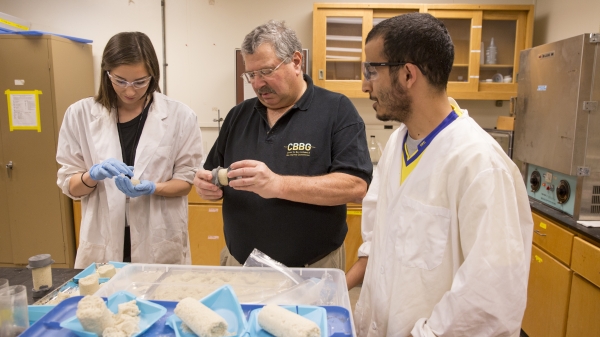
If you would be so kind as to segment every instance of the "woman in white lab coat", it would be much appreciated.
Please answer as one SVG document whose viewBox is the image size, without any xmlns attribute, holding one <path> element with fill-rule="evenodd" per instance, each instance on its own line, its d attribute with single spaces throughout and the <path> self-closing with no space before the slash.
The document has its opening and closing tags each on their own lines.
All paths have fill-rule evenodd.
<svg viewBox="0 0 600 337">
<path fill-rule="evenodd" d="M 73 199 L 81 200 L 82 214 L 79 245 L 74 268 L 84 268 L 94 262 L 125 261 L 152 263 L 191 264 L 187 225 L 187 198 L 195 173 L 202 160 L 202 140 L 195 113 L 186 105 L 162 95 L 158 86 L 160 76 L 158 59 L 150 40 L 144 33 L 127 32 L 114 35 L 106 45 L 102 59 L 100 88 L 97 96 L 80 100 L 69 107 L 65 115 L 59 136 L 57 162 L 63 166 L 59 169 L 57 183 L 64 193 Z"/>
</svg>

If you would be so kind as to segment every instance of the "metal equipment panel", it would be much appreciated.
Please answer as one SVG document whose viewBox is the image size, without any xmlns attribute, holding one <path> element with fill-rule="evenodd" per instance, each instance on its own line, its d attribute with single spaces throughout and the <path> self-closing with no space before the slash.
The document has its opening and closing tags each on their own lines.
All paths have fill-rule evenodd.
<svg viewBox="0 0 600 337">
<path fill-rule="evenodd" d="M 517 102 L 517 116 L 515 126 L 515 143 L 521 145 L 514 148 L 515 158 L 525 162 L 543 166 L 568 175 L 575 175 L 577 166 L 583 166 L 585 159 L 585 153 L 589 112 L 583 110 L 584 101 L 590 100 L 592 74 L 596 45 L 589 42 L 589 35 L 582 35 L 572 38 L 536 47 L 522 52 L 518 77 L 519 88 Z"/>
<path fill-rule="evenodd" d="M 600 220 L 600 120 L 598 104 L 600 100 L 600 34 L 583 34 L 574 37 L 521 51 L 518 79 L 519 86 L 516 107 L 514 158 L 531 166 L 539 167 L 551 173 L 571 176 L 569 189 L 574 201 L 574 209 L 568 213 L 577 220 Z M 528 184 L 528 190 L 534 189 L 539 179 L 524 167 L 523 173 Z M 556 208 L 556 205 L 540 200 Z M 565 191 L 557 188 L 556 193 Z"/>
</svg>

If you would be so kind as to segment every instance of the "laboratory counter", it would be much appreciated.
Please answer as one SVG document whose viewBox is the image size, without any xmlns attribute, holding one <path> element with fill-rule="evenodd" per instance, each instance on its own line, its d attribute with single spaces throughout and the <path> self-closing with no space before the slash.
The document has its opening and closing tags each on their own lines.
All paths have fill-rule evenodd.
<svg viewBox="0 0 600 337">
<path fill-rule="evenodd" d="M 0 267 L 0 278 L 4 278 L 9 280 L 9 285 L 24 285 L 27 290 L 27 296 L 28 304 L 30 305 L 37 301 L 40 298 L 33 298 L 32 294 L 33 282 L 31 269 L 23 268 Z M 66 282 L 70 280 L 82 270 L 80 269 L 53 268 L 52 271 L 53 286 L 50 291 L 62 285 Z"/>
<path fill-rule="evenodd" d="M 595 245 L 600 246 L 600 227 L 587 227 L 577 223 L 572 217 L 564 213 L 554 209 L 536 200 L 530 198 L 529 200 L 531 208 L 536 211 L 547 217 L 552 219 L 559 223 L 568 229 L 577 233 L 586 238 L 590 241 L 594 243 Z"/>
</svg>

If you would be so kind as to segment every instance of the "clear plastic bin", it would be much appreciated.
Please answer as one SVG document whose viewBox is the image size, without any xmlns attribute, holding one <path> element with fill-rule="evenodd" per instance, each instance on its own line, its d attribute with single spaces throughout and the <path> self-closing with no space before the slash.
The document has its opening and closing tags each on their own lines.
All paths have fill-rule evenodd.
<svg viewBox="0 0 600 337">
<path fill-rule="evenodd" d="M 240 303 L 259 303 L 264 300 L 291 288 L 295 285 L 291 280 L 278 271 L 269 268 L 173 265 L 149 264 L 131 264 L 124 267 L 112 278 L 101 286 L 96 295 L 107 297 L 120 290 L 126 290 L 143 299 L 150 300 L 177 301 L 185 297 L 194 297 L 200 299 L 224 284 L 228 284 L 232 286 Z M 289 268 L 306 280 L 312 278 L 321 279 L 326 273 L 330 275 L 336 289 L 328 289 L 326 305 L 342 306 L 351 312 L 351 308 L 344 273 L 337 269 L 311 268 Z"/>
</svg>

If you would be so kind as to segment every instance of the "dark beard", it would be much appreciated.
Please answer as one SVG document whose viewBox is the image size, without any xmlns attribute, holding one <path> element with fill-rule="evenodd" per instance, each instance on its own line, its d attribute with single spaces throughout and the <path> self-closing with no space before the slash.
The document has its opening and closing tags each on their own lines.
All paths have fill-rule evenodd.
<svg viewBox="0 0 600 337">
<path fill-rule="evenodd" d="M 397 121 L 404 124 L 412 115 L 412 100 L 405 89 L 400 84 L 397 76 L 393 76 L 391 80 L 391 89 L 385 92 L 380 93 L 378 100 L 379 102 L 383 101 L 388 102 L 387 107 L 389 112 L 385 114 L 376 113 L 376 118 L 382 121 Z"/>
</svg>

